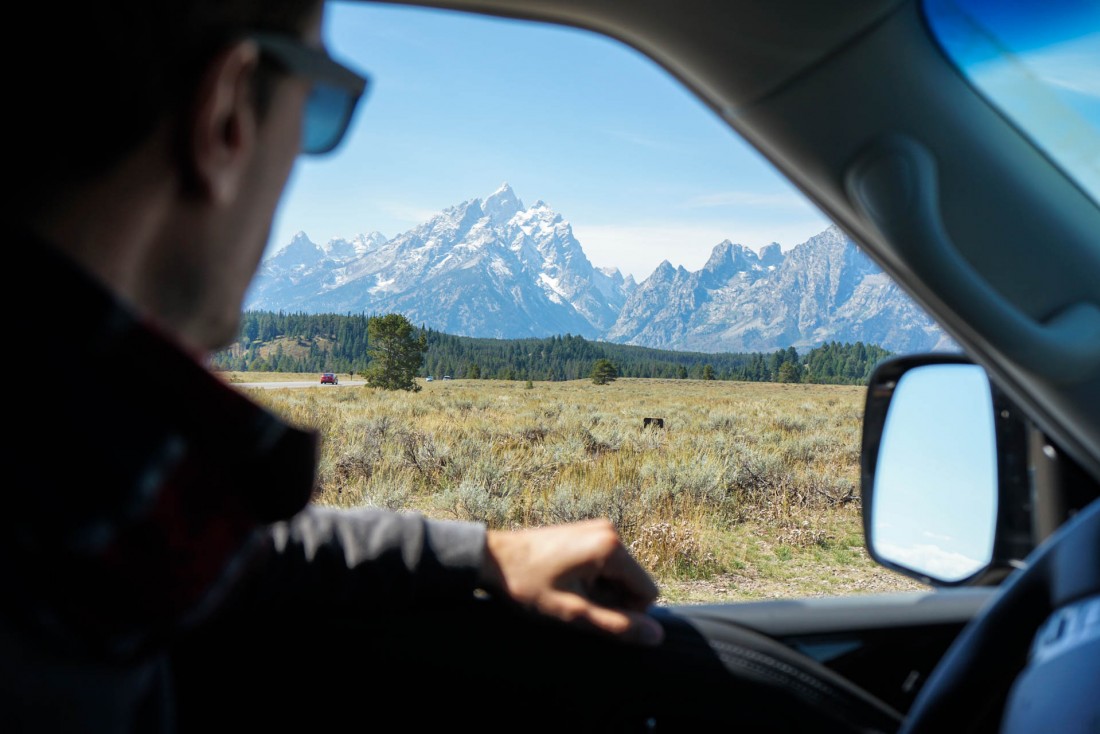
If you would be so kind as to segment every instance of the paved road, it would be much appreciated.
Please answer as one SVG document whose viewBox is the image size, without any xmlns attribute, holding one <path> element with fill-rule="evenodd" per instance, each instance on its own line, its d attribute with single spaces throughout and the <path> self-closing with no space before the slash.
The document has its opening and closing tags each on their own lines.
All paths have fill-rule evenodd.
<svg viewBox="0 0 1100 734">
<path fill-rule="evenodd" d="M 363 380 L 356 380 L 342 381 L 337 385 L 322 385 L 319 380 L 313 381 L 260 382 L 252 382 L 230 383 L 237 387 L 244 388 L 280 389 L 281 388 L 335 388 L 344 387 L 361 386 L 365 384 Z"/>
</svg>

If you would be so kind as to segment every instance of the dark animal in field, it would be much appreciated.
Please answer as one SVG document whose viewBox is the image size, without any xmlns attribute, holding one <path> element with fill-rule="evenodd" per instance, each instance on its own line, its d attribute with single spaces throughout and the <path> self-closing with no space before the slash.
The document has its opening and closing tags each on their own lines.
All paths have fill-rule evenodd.
<svg viewBox="0 0 1100 734">
<path fill-rule="evenodd" d="M 652 427 L 664 429 L 664 418 L 659 418 L 647 417 L 643 419 L 643 428 L 647 428 Z"/>
</svg>

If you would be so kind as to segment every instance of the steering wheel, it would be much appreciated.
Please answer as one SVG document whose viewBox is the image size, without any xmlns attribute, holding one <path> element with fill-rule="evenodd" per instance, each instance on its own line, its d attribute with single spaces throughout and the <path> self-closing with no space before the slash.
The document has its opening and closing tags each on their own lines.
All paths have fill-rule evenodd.
<svg viewBox="0 0 1100 734">
<path fill-rule="evenodd" d="M 668 682 L 671 670 L 677 679 L 672 693 L 649 693 L 642 710 L 650 713 L 654 731 L 702 731 L 701 723 L 721 723 L 747 733 L 813 732 L 817 734 L 894 734 L 902 722 L 901 714 L 884 702 L 817 661 L 765 635 L 726 621 L 710 621 L 704 616 L 685 618 L 673 611 L 660 609 L 653 611 L 666 630 L 666 640 L 649 661 L 644 651 L 637 651 L 640 666 L 650 665 L 655 679 Z"/>
<path fill-rule="evenodd" d="M 1100 591 L 1100 500 L 1096 500 L 1061 526 L 1026 561 L 1025 566 L 1008 577 L 1001 592 L 961 632 L 916 697 L 899 734 L 935 734 L 946 731 L 998 730 L 1002 732 L 1046 731 L 1095 733 L 1100 725 Z M 1020 675 L 1029 666 L 1029 652 L 1039 630 L 1054 637 L 1062 633 L 1060 612 L 1069 612 L 1087 603 L 1090 617 L 1080 623 L 1089 649 L 1067 661 L 1069 666 L 1057 672 L 1058 684 L 1043 675 Z M 1042 717 L 1054 711 L 1069 728 Z"/>
</svg>

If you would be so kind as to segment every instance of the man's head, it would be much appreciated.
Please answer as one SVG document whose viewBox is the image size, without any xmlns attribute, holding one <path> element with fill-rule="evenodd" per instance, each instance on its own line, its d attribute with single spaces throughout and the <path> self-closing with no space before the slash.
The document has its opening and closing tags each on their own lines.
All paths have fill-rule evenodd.
<svg viewBox="0 0 1100 734">
<path fill-rule="evenodd" d="M 9 174 L 18 191 L 6 201 L 9 215 L 72 255 L 141 314 L 197 352 L 216 348 L 234 338 L 241 300 L 268 240 L 272 218 L 302 142 L 319 152 L 341 136 L 364 81 L 328 59 L 320 41 L 321 0 L 122 0 L 118 2 L 35 6 L 29 27 L 40 36 L 34 59 L 9 58 L 9 68 L 28 70 L 14 81 L 15 141 Z M 329 136 L 318 142 L 317 130 Z"/>
<path fill-rule="evenodd" d="M 32 36 L 29 55 L 25 46 L 4 45 L 12 68 L 23 72 L 12 75 L 14 119 L 19 193 L 40 198 L 59 185 L 99 174 L 150 135 L 158 124 L 185 111 L 193 88 L 209 60 L 228 43 L 254 31 L 274 31 L 301 37 L 319 11 L 320 0 L 120 0 L 110 3 L 31 4 L 26 9 L 30 22 L 21 24 Z M 257 83 L 257 98 L 262 105 L 267 84 Z"/>
</svg>

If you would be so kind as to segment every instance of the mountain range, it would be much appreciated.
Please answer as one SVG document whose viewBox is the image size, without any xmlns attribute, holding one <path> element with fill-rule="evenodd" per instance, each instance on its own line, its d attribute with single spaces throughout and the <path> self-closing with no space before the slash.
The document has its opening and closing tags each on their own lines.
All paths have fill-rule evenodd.
<svg viewBox="0 0 1100 734">
<path fill-rule="evenodd" d="M 951 349 L 954 344 L 923 311 L 835 225 L 784 252 L 775 242 L 757 251 L 726 240 L 715 246 L 706 265 L 695 273 L 664 261 L 641 283 L 613 268 L 595 268 L 566 220 L 541 200 L 527 208 L 506 183 L 494 193 L 447 208 L 419 226 L 389 239 L 377 232 L 316 245 L 303 231 L 263 263 L 245 301 L 245 309 L 316 313 L 402 313 L 414 323 L 456 335 L 497 338 L 541 337 L 567 333 L 604 341 L 676 350 L 712 352 L 768 351 L 790 347 L 808 349 L 830 341 L 873 343 L 895 352 Z"/>
</svg>

